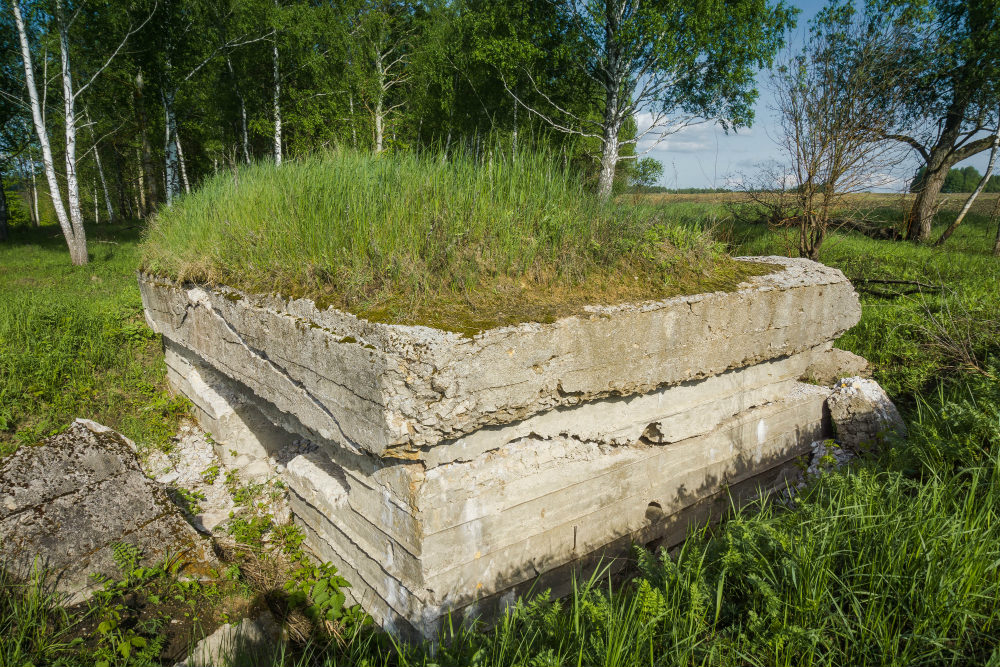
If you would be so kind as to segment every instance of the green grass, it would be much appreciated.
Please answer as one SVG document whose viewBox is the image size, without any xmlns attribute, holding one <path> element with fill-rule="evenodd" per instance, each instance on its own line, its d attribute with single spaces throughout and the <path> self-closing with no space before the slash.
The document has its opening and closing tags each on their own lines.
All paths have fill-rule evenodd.
<svg viewBox="0 0 1000 667">
<path fill-rule="evenodd" d="M 912 294 L 886 295 L 905 287 L 875 284 L 862 291 L 863 320 L 838 343 L 874 360 L 877 377 L 903 409 L 911 435 L 845 470 L 819 477 L 789 507 L 765 502 L 738 511 L 720 527 L 695 529 L 683 547 L 669 556 L 637 550 L 631 580 L 613 585 L 602 575 L 578 583 L 574 595 L 558 601 L 543 595 L 524 600 L 494 628 L 448 628 L 438 642 L 399 646 L 386 635 L 362 631 L 345 643 L 318 638 L 285 650 L 283 665 L 907 665 L 1000 665 L 1000 293 L 1000 260 L 989 256 L 994 231 L 985 215 L 975 213 L 943 249 L 834 233 L 821 257 L 853 278 L 914 280 L 934 286 Z M 3 435 L 7 448 L 65 426 L 73 416 L 91 416 L 152 442 L 170 430 L 175 414 L 162 391 L 162 363 L 155 340 L 141 322 L 133 272 L 138 261 L 133 230 L 115 230 L 116 245 L 95 243 L 93 265 L 74 270 L 51 228 L 43 236 L 19 235 L 12 247 L 0 248 L 0 355 L 4 414 L 17 414 Z M 69 646 L 65 630 L 75 622 L 37 586 L 20 588 L 0 580 L 0 598 L 0 664 L 83 664 L 79 647 Z M 662 206 L 658 215 L 684 229 L 712 228 L 734 254 L 787 253 L 782 234 L 764 228 L 731 227 L 722 206 L 698 201 Z M 124 391 L 140 378 L 149 383 L 149 393 Z M 41 386 L 39 397 L 15 388 Z"/>
<path fill-rule="evenodd" d="M 482 164 L 460 156 L 445 161 L 434 155 L 398 154 L 386 158 L 351 152 L 334 152 L 276 166 L 261 163 L 217 176 L 155 218 L 144 243 L 143 266 L 148 272 L 184 280 L 231 285 L 249 291 L 307 297 L 381 321 L 427 324 L 464 332 L 527 320 L 549 320 L 589 304 L 651 299 L 677 294 L 732 287 L 747 276 L 767 269 L 731 262 L 698 226 L 677 224 L 655 207 L 601 201 L 585 191 L 573 174 L 557 168 L 545 155 L 524 154 L 516 160 L 499 159 Z"/>
<path fill-rule="evenodd" d="M 57 226 L 38 229 L 14 228 L 12 241 L 0 246 L 0 456 L 65 428 L 76 417 L 90 418 L 117 429 L 144 446 L 165 444 L 175 430 L 177 418 L 184 408 L 183 402 L 166 394 L 165 368 L 158 336 L 145 325 L 136 278 L 138 229 L 101 227 L 89 230 L 92 262 L 85 267 L 74 267 L 68 262 L 66 248 Z"/>
</svg>

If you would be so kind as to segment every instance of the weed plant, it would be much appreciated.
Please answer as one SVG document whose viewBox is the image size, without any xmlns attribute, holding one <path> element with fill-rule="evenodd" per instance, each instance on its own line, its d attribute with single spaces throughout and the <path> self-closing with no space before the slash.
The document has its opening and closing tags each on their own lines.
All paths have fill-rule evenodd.
<svg viewBox="0 0 1000 667">
<path fill-rule="evenodd" d="M 496 159 L 482 164 L 467 156 L 405 153 L 384 157 L 340 150 L 281 165 L 262 163 L 220 174 L 158 215 L 146 235 L 142 267 L 148 272 L 187 281 L 229 285 L 253 292 L 304 296 L 381 321 L 427 324 L 464 332 L 526 320 L 546 321 L 587 304 L 653 299 L 683 293 L 732 287 L 749 275 L 767 270 L 731 261 L 699 226 L 676 224 L 656 207 L 600 200 L 582 188 L 577 178 L 544 154 L 523 153 L 516 159 Z"/>
</svg>

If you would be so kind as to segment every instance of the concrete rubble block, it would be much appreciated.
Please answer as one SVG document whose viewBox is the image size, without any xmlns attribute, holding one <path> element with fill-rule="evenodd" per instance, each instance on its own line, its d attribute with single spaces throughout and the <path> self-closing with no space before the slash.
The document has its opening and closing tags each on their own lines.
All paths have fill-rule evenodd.
<svg viewBox="0 0 1000 667">
<path fill-rule="evenodd" d="M 87 599 L 99 586 L 91 573 L 111 577 L 122 576 L 113 556 L 116 544 L 135 545 L 143 554 L 143 563 L 153 564 L 169 556 L 181 558 L 185 565 L 183 573 L 193 576 L 205 576 L 219 565 L 209 541 L 198 535 L 168 498 L 162 486 L 144 476 L 131 442 L 110 429 L 86 420 L 78 420 L 64 433 L 51 437 L 38 446 L 24 446 L 0 462 L 0 565 L 17 577 L 29 577 L 36 566 L 44 568 L 54 580 L 56 591 L 66 594 L 69 604 Z"/>
<path fill-rule="evenodd" d="M 214 667 L 281 664 L 282 645 L 281 629 L 278 623 L 270 613 L 265 611 L 253 619 L 243 618 L 237 623 L 227 623 L 222 625 L 212 633 L 195 644 L 184 661 L 178 663 L 173 667 Z"/>
<path fill-rule="evenodd" d="M 873 380 L 860 377 L 847 377 L 837 382 L 831 395 L 827 402 L 837 439 L 842 447 L 855 450 L 881 442 L 885 438 L 891 436 L 905 437 L 906 431 L 905 424 L 897 409 L 881 386 Z"/>
<path fill-rule="evenodd" d="M 801 379 L 830 387 L 843 377 L 862 377 L 867 378 L 871 375 L 869 362 L 864 358 L 849 351 L 832 348 L 823 353 L 816 354 L 810 364 L 806 369 Z"/>
<path fill-rule="evenodd" d="M 811 442 L 832 436 L 828 387 L 799 381 L 822 368 L 855 368 L 854 361 L 832 349 L 832 341 L 861 317 L 856 293 L 840 272 L 807 260 L 768 257 L 776 271 L 751 280 L 733 292 L 695 295 L 639 304 L 587 308 L 549 324 L 528 323 L 485 331 L 471 338 L 425 327 L 373 323 L 334 309 L 319 310 L 310 302 L 139 277 L 148 321 L 163 335 L 170 384 L 193 401 L 197 418 L 212 434 L 224 464 L 246 469 L 263 460 L 287 485 L 292 513 L 306 536 L 305 545 L 320 559 L 333 563 L 352 584 L 347 594 L 388 629 L 404 636 L 432 636 L 448 612 L 470 617 L 498 609 L 540 577 L 560 591 L 569 572 L 626 553 L 633 541 L 671 545 L 683 539 L 689 523 L 719 516 L 733 504 L 789 482 L 796 457 L 808 453 Z M 308 440 L 307 450 L 288 444 Z"/>
</svg>

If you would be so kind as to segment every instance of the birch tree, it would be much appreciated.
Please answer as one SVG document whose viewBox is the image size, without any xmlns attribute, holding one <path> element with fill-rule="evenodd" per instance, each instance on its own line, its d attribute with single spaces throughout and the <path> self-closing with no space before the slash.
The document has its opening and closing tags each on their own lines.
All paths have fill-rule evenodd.
<svg viewBox="0 0 1000 667">
<path fill-rule="evenodd" d="M 992 175 L 996 162 L 998 151 L 1000 148 L 1000 122 L 998 122 L 998 128 L 994 134 L 989 158 L 987 167 L 985 172 L 977 186 L 967 199 L 963 207 L 952 224 L 944 231 L 934 245 L 940 246 L 944 244 L 961 224 L 979 194 L 983 191 Z"/>
<path fill-rule="evenodd" d="M 716 121 L 726 130 L 749 125 L 753 119 L 753 103 L 756 98 L 755 71 L 769 66 L 797 12 L 780 2 L 771 5 L 767 0 L 733 0 L 724 4 L 697 0 L 557 0 L 576 41 L 574 66 L 592 81 L 599 98 L 593 102 L 602 110 L 597 118 L 577 114 L 555 102 L 544 83 L 527 72 L 531 86 L 544 98 L 545 104 L 530 104 L 508 84 L 507 91 L 525 108 L 559 131 L 597 140 L 600 144 L 598 192 L 602 197 L 610 197 L 619 159 L 638 159 L 670 135 L 695 122 Z M 641 113 L 648 114 L 648 122 L 633 136 L 622 135 L 626 123 Z M 632 150 L 643 144 L 642 151 Z"/>
<path fill-rule="evenodd" d="M 25 82 L 34 126 L 41 150 L 43 166 L 56 216 L 69 250 L 72 263 L 77 266 L 87 263 L 87 252 L 85 232 L 81 224 L 77 228 L 72 222 L 67 212 L 57 178 L 48 131 L 44 122 L 42 104 L 39 98 L 35 77 L 30 44 L 20 0 L 11 0 L 13 14 L 19 38 L 25 76 Z"/>
<path fill-rule="evenodd" d="M 384 151 L 387 124 L 390 118 L 405 102 L 397 93 L 411 79 L 408 69 L 415 32 L 413 21 L 413 7 L 406 3 L 378 1 L 364 4 L 354 19 L 354 34 L 360 45 L 357 61 L 360 66 L 362 101 L 370 116 L 372 123 L 373 151 L 378 154 Z"/>
<path fill-rule="evenodd" d="M 119 54 L 129 39 L 150 20 L 152 13 L 136 28 L 129 28 L 117 46 L 93 71 L 83 85 L 75 88 L 72 71 L 70 29 L 71 21 L 64 0 L 56 0 L 55 11 L 60 57 L 60 75 L 63 98 L 63 122 L 65 134 L 65 175 L 67 196 L 64 202 L 56 175 L 50 140 L 44 117 L 44 102 L 39 99 L 32 61 L 31 46 L 27 31 L 21 0 L 11 0 L 14 17 L 20 43 L 25 74 L 25 82 L 35 128 L 42 151 L 43 163 L 55 211 L 69 250 L 72 263 L 78 265 L 86 264 L 88 260 L 86 238 L 81 207 L 76 152 L 78 118 L 76 110 L 76 101 L 98 78 Z"/>
</svg>

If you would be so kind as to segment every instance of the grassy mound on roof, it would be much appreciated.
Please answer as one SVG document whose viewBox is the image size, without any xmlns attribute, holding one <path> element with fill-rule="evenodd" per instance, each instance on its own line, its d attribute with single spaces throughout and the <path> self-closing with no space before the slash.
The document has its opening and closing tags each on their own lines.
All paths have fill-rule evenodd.
<svg viewBox="0 0 1000 667">
<path fill-rule="evenodd" d="M 532 154 L 480 163 L 470 158 L 407 154 L 375 156 L 350 152 L 335 152 L 283 164 L 259 164 L 220 174 L 157 215 L 144 240 L 143 268 L 150 273 L 201 283 L 230 285 L 250 292 L 309 298 L 374 320 L 427 325 L 465 333 L 523 321 L 545 321 L 578 311 L 584 305 L 658 299 L 679 294 L 732 288 L 750 275 L 767 272 L 769 267 L 734 262 L 697 227 L 674 224 L 658 208 L 623 202 L 602 202 L 584 190 L 576 177 L 542 155 Z"/>
</svg>

